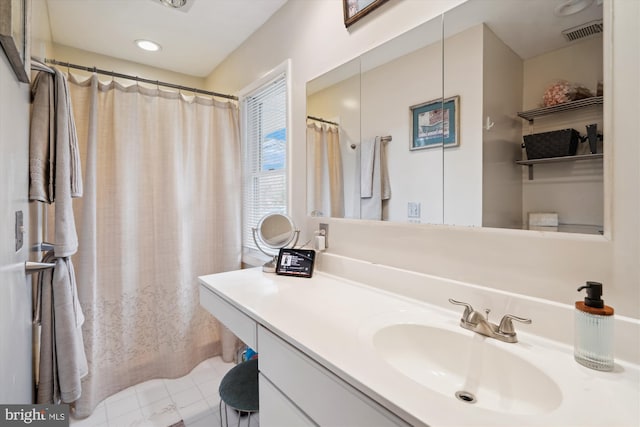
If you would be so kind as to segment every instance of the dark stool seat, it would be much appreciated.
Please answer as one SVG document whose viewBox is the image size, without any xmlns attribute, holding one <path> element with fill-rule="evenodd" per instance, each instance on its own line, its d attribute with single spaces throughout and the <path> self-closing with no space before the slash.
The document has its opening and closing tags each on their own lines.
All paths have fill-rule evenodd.
<svg viewBox="0 0 640 427">
<path fill-rule="evenodd" d="M 226 423 L 228 426 L 228 419 L 227 408 L 230 407 L 240 412 L 238 420 L 238 426 L 240 423 L 240 416 L 243 412 L 248 414 L 248 425 L 250 425 L 251 414 L 259 410 L 258 375 L 258 359 L 253 359 L 239 364 L 232 368 L 223 378 L 219 387 L 220 402 L 219 406 L 220 412 L 220 421 L 222 426 L 222 404 L 225 403 L 225 409 Z"/>
</svg>

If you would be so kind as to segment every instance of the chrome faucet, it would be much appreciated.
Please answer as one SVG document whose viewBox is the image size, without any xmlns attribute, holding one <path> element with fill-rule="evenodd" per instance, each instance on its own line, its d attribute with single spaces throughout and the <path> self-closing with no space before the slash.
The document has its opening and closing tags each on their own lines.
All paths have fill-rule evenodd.
<svg viewBox="0 0 640 427">
<path fill-rule="evenodd" d="M 464 328 L 488 337 L 497 339 L 509 343 L 513 343 L 517 342 L 517 336 L 513 324 L 513 320 L 527 324 L 532 323 L 531 319 L 523 318 L 508 314 L 504 315 L 499 324 L 499 325 L 489 322 L 489 309 L 485 309 L 485 315 L 473 309 L 471 305 L 467 303 L 449 299 L 449 302 L 455 305 L 465 306 L 465 310 L 460 320 L 460 326 Z"/>
</svg>

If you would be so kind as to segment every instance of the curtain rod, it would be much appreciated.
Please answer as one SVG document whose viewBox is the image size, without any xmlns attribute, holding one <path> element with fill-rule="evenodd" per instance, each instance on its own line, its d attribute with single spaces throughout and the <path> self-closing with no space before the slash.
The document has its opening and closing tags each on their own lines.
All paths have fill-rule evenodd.
<svg viewBox="0 0 640 427">
<path fill-rule="evenodd" d="M 324 119 L 311 116 L 307 116 L 307 119 L 318 121 L 324 123 L 330 124 L 332 125 L 339 126 L 339 124 L 335 122 L 329 121 Z"/>
<path fill-rule="evenodd" d="M 97 67 L 88 67 L 55 60 L 56 59 L 49 59 L 45 58 L 44 62 L 48 64 L 58 65 L 64 67 L 71 68 L 96 73 L 113 77 L 121 78 L 151 84 L 158 86 L 162 86 L 185 91 L 208 95 L 216 97 L 220 97 L 237 101 L 238 97 L 236 96 L 218 93 L 190 87 L 154 80 L 147 79 L 139 77 L 96 68 Z"/>
</svg>

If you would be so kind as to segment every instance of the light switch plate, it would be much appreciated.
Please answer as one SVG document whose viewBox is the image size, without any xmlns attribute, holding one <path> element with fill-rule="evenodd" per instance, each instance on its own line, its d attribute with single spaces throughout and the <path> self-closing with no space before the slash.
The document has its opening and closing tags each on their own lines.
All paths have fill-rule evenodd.
<svg viewBox="0 0 640 427">
<path fill-rule="evenodd" d="M 24 226 L 23 211 L 15 211 L 15 248 L 16 246 L 15 252 L 19 251 L 22 247 L 24 242 Z"/>
<path fill-rule="evenodd" d="M 421 216 L 421 206 L 420 202 L 408 202 L 408 218 L 414 219 L 422 217 Z"/>
</svg>

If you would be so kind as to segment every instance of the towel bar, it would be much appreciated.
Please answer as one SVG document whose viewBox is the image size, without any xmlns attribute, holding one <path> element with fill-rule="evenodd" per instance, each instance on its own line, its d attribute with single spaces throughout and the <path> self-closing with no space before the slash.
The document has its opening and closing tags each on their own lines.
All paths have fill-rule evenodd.
<svg viewBox="0 0 640 427">
<path fill-rule="evenodd" d="M 36 262 L 29 261 L 25 262 L 25 271 L 29 274 L 41 271 L 47 269 L 55 267 L 55 263 L 48 263 Z"/>
<path fill-rule="evenodd" d="M 32 246 L 31 251 L 36 252 L 41 252 L 39 251 L 45 252 L 54 250 L 54 245 L 50 243 L 44 242 L 40 243 L 38 243 Z"/>
</svg>

